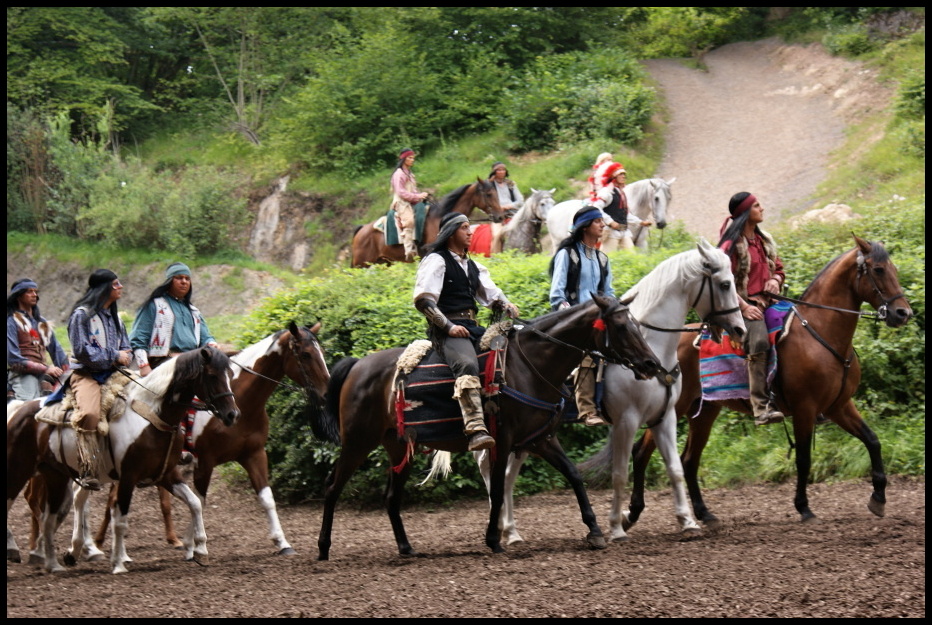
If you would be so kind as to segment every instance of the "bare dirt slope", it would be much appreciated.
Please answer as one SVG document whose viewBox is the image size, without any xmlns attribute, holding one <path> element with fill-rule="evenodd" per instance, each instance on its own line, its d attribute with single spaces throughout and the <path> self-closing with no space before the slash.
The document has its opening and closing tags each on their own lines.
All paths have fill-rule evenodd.
<svg viewBox="0 0 932 625">
<path fill-rule="evenodd" d="M 584 530 L 572 493 L 563 491 L 518 499 L 518 522 L 527 543 L 509 547 L 507 554 L 491 555 L 482 542 L 489 509 L 485 501 L 460 502 L 447 509 L 407 509 L 404 515 L 410 540 L 423 557 L 399 558 L 385 512 L 357 510 L 349 496 L 337 510 L 330 562 L 316 562 L 320 504 L 280 507 L 283 528 L 299 555 L 292 557 L 274 556 L 264 517 L 247 485 L 214 484 L 206 507 L 211 566 L 186 563 L 163 543 L 155 492 L 141 489 L 131 515 L 129 551 L 134 560 L 129 575 L 111 576 L 107 562 L 87 563 L 55 576 L 27 564 L 7 564 L 7 616 L 12 617 L 622 617 L 925 617 L 925 480 L 891 479 L 888 491 L 887 517 L 876 518 L 865 509 L 871 489 L 867 481 L 810 485 L 810 504 L 822 523 L 802 524 L 793 508 L 793 484 L 770 484 L 707 492 L 706 501 L 725 523 L 723 529 L 688 543 L 678 540 L 669 489 L 648 493 L 646 510 L 627 543 L 592 552 L 583 545 Z M 838 144 L 845 123 L 858 112 L 849 106 L 870 106 L 872 88 L 859 86 L 865 75 L 813 48 L 784 47 L 772 42 L 732 45 L 708 55 L 709 73 L 683 69 L 677 62 L 651 62 L 651 70 L 665 90 L 672 109 L 671 135 L 662 176 L 676 176 L 674 208 L 693 230 L 714 239 L 732 192 L 753 190 L 772 211 L 805 208 L 805 197 L 823 175 L 828 152 Z M 19 500 L 8 515 L 24 556 L 29 521 Z M 611 492 L 593 491 L 590 498 L 605 530 Z M 56 537 L 60 553 L 67 547 L 71 517 Z M 92 497 L 94 526 L 102 513 L 103 496 Z M 186 526 L 185 515 L 175 506 L 176 525 Z"/>
<path fill-rule="evenodd" d="M 672 219 L 682 220 L 689 231 L 717 242 L 730 197 L 741 190 L 754 193 L 765 208 L 765 218 L 770 224 L 814 207 L 811 197 L 826 176 L 831 153 L 843 143 L 845 126 L 860 120 L 865 113 L 888 107 L 892 95 L 877 83 L 875 73 L 856 63 L 828 55 L 820 45 L 790 46 L 771 40 L 728 45 L 710 52 L 705 58 L 706 71 L 691 69 L 678 60 L 651 60 L 646 65 L 665 97 L 670 115 L 665 154 L 658 175 L 666 178 L 677 177 L 673 187 Z M 851 198 L 835 198 L 841 202 L 850 202 Z"/>
</svg>

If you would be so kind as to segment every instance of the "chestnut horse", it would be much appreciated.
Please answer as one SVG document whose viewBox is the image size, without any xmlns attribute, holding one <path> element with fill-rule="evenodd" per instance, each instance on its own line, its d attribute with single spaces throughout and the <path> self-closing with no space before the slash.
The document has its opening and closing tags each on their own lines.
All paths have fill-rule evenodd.
<svg viewBox="0 0 932 625">
<path fill-rule="evenodd" d="M 133 494 L 138 485 L 160 484 L 188 504 L 193 520 L 185 537 L 186 559 L 207 562 L 207 550 L 201 503 L 174 470 L 183 443 L 177 427 L 195 396 L 201 397 L 225 425 L 233 425 L 240 415 L 229 386 L 230 359 L 215 348 L 205 347 L 166 361 L 145 378 L 135 379 L 128 384 L 125 403 L 119 417 L 110 419 L 108 434 L 102 437 L 99 479 L 103 481 L 119 481 L 117 500 L 112 511 L 114 522 L 113 545 L 110 558 L 113 573 L 127 573 L 125 564 L 130 561 L 125 548 L 129 512 Z M 45 569 L 52 572 L 63 570 L 55 552 L 54 535 L 73 500 L 69 484 L 78 475 L 75 433 L 73 429 L 35 421 L 41 400 L 33 400 L 23 405 L 7 423 L 7 452 L 8 511 L 29 479 L 37 475 L 40 491 L 46 494 L 43 508 L 41 546 Z M 100 552 L 84 553 L 89 542 L 87 535 L 87 503 L 89 491 L 76 486 L 73 498 L 74 526 L 71 549 L 65 557 L 70 563 L 84 557 L 100 557 Z M 16 546 L 7 520 L 8 560 Z"/>
<path fill-rule="evenodd" d="M 807 495 L 814 427 L 819 416 L 829 419 L 863 443 L 870 457 L 873 490 L 867 508 L 878 517 L 884 517 L 886 479 L 879 441 L 851 400 L 859 385 L 861 374 L 858 358 L 853 346 L 853 338 L 860 316 L 875 316 L 892 328 L 902 327 L 913 314 L 900 285 L 897 271 L 882 243 L 867 241 L 855 236 L 856 246 L 827 264 L 797 300 L 789 299 L 794 305 L 787 333 L 777 345 L 779 367 L 773 384 L 780 410 L 792 418 L 796 444 L 797 483 L 794 503 L 803 523 L 816 517 L 810 509 Z M 688 416 L 688 437 L 681 457 L 690 496 L 696 517 L 710 528 L 721 523 L 703 502 L 698 481 L 699 462 L 714 422 L 723 407 L 750 414 L 750 405 L 744 400 L 701 401 L 698 350 L 692 346 L 696 334 L 684 333 L 680 339 L 678 350 L 683 376 L 683 389 L 676 406 L 678 416 Z M 656 445 L 649 429 L 636 446 L 633 461 L 633 490 L 630 505 L 630 525 L 634 524 L 644 508 L 644 480 L 647 463 Z M 878 313 L 861 313 L 860 308 L 865 301 L 875 308 Z"/>
<path fill-rule="evenodd" d="M 265 406 L 285 375 L 299 384 L 306 397 L 309 410 L 323 409 L 323 399 L 330 376 L 318 338 L 320 322 L 310 328 L 299 327 L 292 321 L 286 329 L 281 330 L 246 348 L 232 357 L 234 375 L 231 387 L 243 417 L 234 426 L 224 427 L 207 412 L 201 411 L 195 415 L 194 452 L 197 459 L 193 478 L 195 490 L 204 504 L 214 469 L 219 464 L 236 461 L 246 470 L 259 503 L 267 515 L 269 534 L 278 555 L 295 555 L 295 551 L 286 539 L 280 523 L 273 494 L 269 484 L 268 460 L 265 447 L 269 431 L 269 419 Z M 180 545 L 172 519 L 170 494 L 160 487 L 160 502 L 165 528 L 165 541 L 174 546 Z M 97 546 L 101 545 L 105 537 L 109 520 L 109 509 L 94 539 Z"/>
<path fill-rule="evenodd" d="M 588 532 L 587 540 L 591 548 L 606 548 L 605 540 L 592 509 L 581 476 L 560 445 L 554 433 L 562 420 L 563 395 L 560 386 L 585 355 L 600 349 L 610 361 L 626 364 L 641 377 L 654 376 L 659 362 L 641 336 L 627 307 L 614 298 L 597 296 L 590 302 L 541 316 L 529 322 L 519 322 L 504 347 L 504 380 L 496 418 L 490 424 L 496 443 L 491 475 L 491 511 L 485 537 L 486 545 L 495 553 L 503 552 L 498 521 L 503 502 L 505 470 L 511 450 L 526 450 L 544 458 L 571 482 Z M 318 542 L 320 561 L 329 559 L 334 512 L 339 495 L 354 472 L 381 442 L 397 471 L 390 471 L 386 494 L 387 509 L 400 555 L 415 554 L 407 538 L 400 512 L 405 483 L 411 470 L 411 462 L 403 463 L 410 450 L 406 441 L 399 438 L 393 396 L 393 386 L 397 361 L 405 350 L 398 348 L 376 352 L 361 359 L 347 358 L 336 364 L 328 391 L 326 418 L 315 426 L 315 433 L 343 446 L 325 485 L 324 515 Z M 459 452 L 467 451 L 466 437 L 459 431 L 449 439 L 422 444 L 431 448 Z M 459 417 L 459 409 L 451 398 L 449 411 Z"/>
<path fill-rule="evenodd" d="M 445 196 L 439 204 L 430 206 L 426 217 L 422 239 L 419 243 L 419 252 L 422 256 L 424 247 L 436 239 L 441 218 L 448 213 L 457 212 L 470 216 L 474 208 L 479 208 L 488 214 L 494 223 L 501 222 L 504 218 L 504 213 L 499 204 L 497 193 L 494 183 L 477 177 L 477 182 L 462 186 Z M 372 264 L 388 264 L 394 262 L 404 262 L 405 257 L 403 244 L 386 245 L 384 234 L 375 228 L 375 221 L 356 229 L 352 241 L 352 267 L 366 267 Z"/>
</svg>

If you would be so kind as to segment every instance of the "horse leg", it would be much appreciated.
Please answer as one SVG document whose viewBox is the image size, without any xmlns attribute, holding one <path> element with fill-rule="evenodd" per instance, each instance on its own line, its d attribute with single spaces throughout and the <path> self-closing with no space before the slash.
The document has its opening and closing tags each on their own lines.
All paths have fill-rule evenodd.
<svg viewBox="0 0 932 625">
<path fill-rule="evenodd" d="M 208 565 L 209 561 L 207 546 L 207 538 L 204 517 L 204 500 L 199 495 L 194 493 L 186 483 L 180 479 L 180 475 L 169 475 L 160 484 L 172 495 L 184 502 L 187 506 L 191 515 L 191 520 L 182 540 L 185 552 L 185 561 L 193 561 L 204 566 Z M 178 478 L 177 482 L 170 481 Z M 177 468 L 174 473 L 178 473 Z"/>
<path fill-rule="evenodd" d="M 105 554 L 96 546 L 91 538 L 88 520 L 88 503 L 90 492 L 75 484 L 72 488 L 73 496 L 73 530 L 71 547 L 64 556 L 65 564 L 72 567 L 82 558 L 90 562 L 102 560 Z"/>
<path fill-rule="evenodd" d="M 651 456 L 656 447 L 653 435 L 648 428 L 641 438 L 635 443 L 632 453 L 632 490 L 627 517 L 623 522 L 623 528 L 627 531 L 637 522 L 645 507 L 644 495 L 645 487 L 646 470 Z"/>
<path fill-rule="evenodd" d="M 107 503 L 103 518 L 94 537 L 94 542 L 98 547 L 102 547 L 105 540 L 107 531 L 111 521 L 111 509 L 116 502 L 118 482 L 113 482 L 109 491 Z"/>
<path fill-rule="evenodd" d="M 524 462 L 528 456 L 528 452 L 510 453 L 505 475 L 503 506 L 498 525 L 503 541 L 506 546 L 519 542 L 524 542 L 516 527 L 514 500 L 513 496 L 514 486 L 517 477 Z M 488 493 L 491 491 L 491 462 L 489 450 L 481 450 L 473 452 Z"/>
<path fill-rule="evenodd" d="M 587 538 L 587 542 L 592 549 L 603 549 L 607 546 L 602 530 L 597 524 L 596 517 L 588 497 L 583 480 L 575 465 L 566 455 L 556 436 L 553 436 L 534 446 L 534 451 L 564 475 L 571 485 L 575 493 L 580 510 L 583 523 L 590 529 Z"/>
<path fill-rule="evenodd" d="M 40 564 L 45 561 L 40 545 L 42 538 L 40 520 L 47 497 L 44 481 L 32 476 L 27 483 L 23 495 L 31 511 L 30 522 L 29 555 L 28 562 L 32 564 Z"/>
<path fill-rule="evenodd" d="M 708 508 L 704 502 L 699 485 L 698 472 L 702 453 L 708 442 L 713 424 L 721 410 L 721 406 L 712 402 L 704 402 L 698 415 L 688 419 L 688 433 L 681 459 L 688 491 L 696 517 L 709 529 L 716 529 L 721 526 L 721 522 Z"/>
<path fill-rule="evenodd" d="M 160 510 L 162 515 L 165 531 L 165 540 L 171 546 L 177 549 L 184 549 L 184 544 L 178 537 L 174 526 L 172 514 L 172 504 L 171 500 L 172 494 L 167 489 L 160 485 L 158 489 Z"/>
<path fill-rule="evenodd" d="M 329 560 L 329 553 L 332 543 L 331 538 L 335 508 L 340 495 L 349 479 L 367 457 L 368 450 L 364 451 L 358 450 L 354 453 L 348 453 L 345 445 L 331 472 L 325 480 L 324 489 L 324 508 L 321 528 L 318 539 L 318 561 L 324 561 Z"/>
<path fill-rule="evenodd" d="M 418 555 L 416 551 L 412 548 L 407 538 L 400 511 L 405 485 L 411 470 L 411 461 L 410 458 L 399 472 L 389 470 L 389 477 L 384 495 L 387 510 L 400 556 L 406 556 Z M 383 443 L 386 448 L 393 467 L 398 465 L 402 460 L 407 452 L 407 445 L 393 440 Z"/>
<path fill-rule="evenodd" d="M 796 457 L 797 477 L 796 492 L 794 500 L 794 504 L 801 517 L 801 522 L 810 522 L 816 520 L 816 515 L 809 509 L 807 490 L 809 476 L 811 468 L 811 458 L 815 415 L 804 413 L 798 410 L 794 410 L 793 417 L 793 425 L 796 438 Z"/>
<path fill-rule="evenodd" d="M 868 509 L 878 517 L 885 517 L 885 492 L 887 481 L 881 451 L 881 444 L 876 435 L 864 420 L 850 398 L 835 412 L 825 415 L 843 429 L 862 442 L 868 451 L 871 463 L 871 478 L 873 490 L 868 502 Z"/>
<path fill-rule="evenodd" d="M 664 460 L 672 488 L 676 516 L 681 528 L 681 533 L 685 539 L 695 538 L 701 535 L 701 530 L 694 518 L 687 499 L 682 463 L 677 448 L 676 415 L 674 411 L 670 409 L 659 424 L 655 425 L 652 429 L 659 450 Z"/>
<path fill-rule="evenodd" d="M 623 413 L 619 415 L 611 414 L 613 424 L 611 428 L 612 448 L 611 466 L 613 494 L 609 517 L 610 525 L 610 540 L 614 542 L 623 542 L 628 540 L 626 528 L 632 524 L 626 519 L 627 515 L 623 509 L 625 492 L 628 479 L 628 464 L 632 448 L 632 442 L 636 434 L 638 416 L 633 420 Z"/>
<path fill-rule="evenodd" d="M 72 502 L 72 492 L 69 486 L 68 479 L 62 475 L 49 472 L 43 474 L 43 479 L 47 496 L 41 515 L 40 521 L 41 529 L 39 546 L 44 558 L 44 569 L 50 572 L 60 572 L 65 570 L 58 560 L 55 547 L 55 534 L 68 512 Z"/>
<path fill-rule="evenodd" d="M 268 463 L 267 454 L 264 448 L 260 448 L 241 464 L 248 473 L 252 487 L 256 493 L 259 504 L 265 510 L 269 527 L 269 536 L 276 548 L 278 555 L 296 555 L 296 552 L 287 540 L 281 526 L 273 494 L 268 483 Z M 197 490 L 206 498 L 207 485 L 205 484 L 203 489 L 196 483 Z"/>
</svg>

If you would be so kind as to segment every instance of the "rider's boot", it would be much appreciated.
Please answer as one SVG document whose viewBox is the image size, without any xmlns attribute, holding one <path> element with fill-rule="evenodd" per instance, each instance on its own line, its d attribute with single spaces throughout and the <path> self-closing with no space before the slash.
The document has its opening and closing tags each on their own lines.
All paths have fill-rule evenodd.
<svg viewBox="0 0 932 625">
<path fill-rule="evenodd" d="M 79 462 L 80 476 L 78 482 L 81 487 L 88 490 L 96 491 L 102 489 L 98 476 L 100 460 L 100 446 L 96 425 L 93 429 L 81 429 L 75 426 L 77 453 Z"/>
<path fill-rule="evenodd" d="M 761 352 L 748 356 L 748 367 L 750 400 L 756 425 L 765 425 L 783 422 L 785 416 L 772 406 L 767 386 L 767 352 Z"/>
<path fill-rule="evenodd" d="M 464 432 L 468 440 L 468 451 L 475 451 L 492 448 L 496 442 L 489 433 L 485 423 L 480 392 L 481 385 L 478 376 L 462 376 L 456 379 L 454 390 L 454 396 L 459 402 L 464 422 Z"/>
<path fill-rule="evenodd" d="M 405 262 L 413 262 L 417 255 L 417 247 L 414 238 L 413 228 L 403 228 L 400 233 L 405 252 Z"/>
<path fill-rule="evenodd" d="M 575 398 L 580 420 L 587 426 L 610 425 L 603 418 L 595 401 L 596 389 L 596 368 L 592 363 L 591 359 L 587 357 L 580 365 L 576 371 L 574 383 L 575 389 Z"/>
</svg>

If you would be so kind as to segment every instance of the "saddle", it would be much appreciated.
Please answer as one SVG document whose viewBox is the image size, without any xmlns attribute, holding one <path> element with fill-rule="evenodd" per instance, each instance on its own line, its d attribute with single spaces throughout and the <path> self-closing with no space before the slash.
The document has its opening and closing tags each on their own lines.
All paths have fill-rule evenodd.
<svg viewBox="0 0 932 625">
<path fill-rule="evenodd" d="M 393 387 L 398 436 L 409 443 L 448 440 L 463 437 L 463 421 L 459 405 L 453 397 L 454 389 L 454 377 L 451 369 L 438 355 L 429 340 L 418 340 L 410 344 L 398 360 Z M 512 325 L 511 319 L 492 324 L 486 331 L 477 349 L 483 397 L 493 398 L 499 393 L 503 378 L 503 354 Z M 491 414 L 491 407 L 487 401 L 486 416 Z"/>
<path fill-rule="evenodd" d="M 373 224 L 373 228 L 383 233 L 385 237 L 386 245 L 398 245 L 403 243 L 400 239 L 395 216 L 395 210 L 389 209 L 387 214 L 377 219 Z M 423 240 L 423 233 L 427 215 L 430 205 L 424 202 L 419 202 L 414 206 L 415 222 L 415 240 L 419 245 Z"/>
<path fill-rule="evenodd" d="M 125 375 L 111 375 L 101 386 L 101 418 L 97 428 L 99 434 L 106 436 L 109 431 L 109 424 L 119 419 L 125 411 L 128 390 L 127 386 L 132 379 Z M 75 406 L 74 393 L 68 376 L 61 388 L 52 395 L 45 399 L 42 407 L 35 415 L 36 421 L 48 424 L 54 427 L 74 427 L 71 420 Z"/>
<path fill-rule="evenodd" d="M 697 337 L 695 344 L 699 351 L 700 381 L 703 401 L 713 401 L 750 398 L 746 354 L 740 344 L 733 345 L 724 331 L 721 344 L 715 342 L 708 333 L 704 332 Z M 775 377 L 778 367 L 776 346 L 788 334 L 792 312 L 792 303 L 783 301 L 768 307 L 765 312 L 770 342 L 768 353 L 767 382 L 769 386 Z"/>
</svg>

